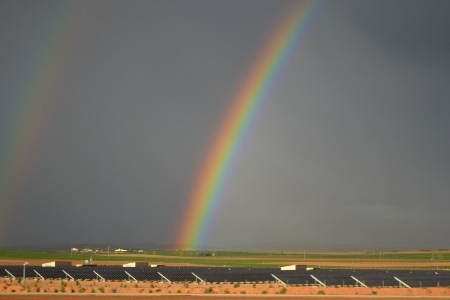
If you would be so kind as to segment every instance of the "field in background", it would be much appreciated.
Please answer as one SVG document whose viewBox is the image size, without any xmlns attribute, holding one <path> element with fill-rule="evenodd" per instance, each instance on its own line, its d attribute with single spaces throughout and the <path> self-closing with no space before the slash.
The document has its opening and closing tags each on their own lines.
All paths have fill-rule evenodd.
<svg viewBox="0 0 450 300">
<path fill-rule="evenodd" d="M 70 260 L 74 264 L 92 260 L 99 265 L 120 265 L 127 262 L 142 261 L 152 264 L 187 266 L 218 266 L 241 267 L 277 267 L 294 264 L 308 265 L 309 267 L 332 268 L 356 268 L 427 269 L 450 269 L 450 250 L 393 251 L 387 252 L 282 252 L 248 252 L 226 251 L 187 251 L 157 250 L 145 251 L 141 253 L 135 252 L 130 252 L 123 254 L 91 253 L 51 252 L 15 251 L 5 250 L 0 250 L 0 264 L 12 264 L 21 265 L 25 260 L 32 265 L 40 265 L 43 261 Z"/>
</svg>

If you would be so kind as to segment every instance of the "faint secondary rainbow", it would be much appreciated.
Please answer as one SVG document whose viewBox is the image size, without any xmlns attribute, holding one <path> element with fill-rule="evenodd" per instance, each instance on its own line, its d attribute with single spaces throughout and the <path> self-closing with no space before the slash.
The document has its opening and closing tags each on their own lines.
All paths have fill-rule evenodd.
<svg viewBox="0 0 450 300">
<path fill-rule="evenodd" d="M 62 2 L 61 6 L 56 6 L 53 24 L 41 39 L 39 44 L 35 43 L 34 56 L 30 60 L 20 88 L 16 93 L 13 104 L 9 108 L 9 120 L 2 120 L 0 147 L 0 243 L 4 240 L 7 232 L 11 232 L 8 228 L 12 219 L 9 217 L 13 212 L 19 198 L 19 194 L 26 184 L 27 173 L 34 160 L 45 124 L 52 109 L 52 105 L 62 79 L 69 70 L 71 59 L 74 54 L 75 46 L 75 39 L 85 27 L 85 19 L 91 6 L 83 2 Z"/>
<path fill-rule="evenodd" d="M 320 4 L 319 1 L 301 1 L 294 4 L 270 37 L 252 66 L 245 80 L 232 101 L 229 109 L 211 145 L 206 158 L 197 177 L 197 180 L 190 196 L 187 209 L 179 229 L 177 243 L 184 249 L 195 249 L 207 236 L 207 228 L 214 214 L 214 209 L 218 204 L 221 193 L 236 156 L 262 103 L 268 98 L 270 92 L 287 61 L 300 44 L 305 34 L 309 24 Z"/>
</svg>

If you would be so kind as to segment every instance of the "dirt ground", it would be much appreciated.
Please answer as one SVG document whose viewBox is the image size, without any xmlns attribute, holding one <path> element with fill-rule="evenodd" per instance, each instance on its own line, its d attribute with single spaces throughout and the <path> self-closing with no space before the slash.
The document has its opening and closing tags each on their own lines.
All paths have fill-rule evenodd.
<svg viewBox="0 0 450 300">
<path fill-rule="evenodd" d="M 156 299 L 179 300 L 201 300 L 205 299 L 222 300 L 230 300 L 228 299 L 243 300 L 270 299 L 297 300 L 301 299 L 310 300 L 317 299 L 318 295 L 312 296 L 305 295 L 271 296 L 259 296 L 237 295 L 233 296 L 221 295 L 155 295 L 123 295 L 119 296 L 109 295 L 35 295 L 4 295 L 0 294 L 0 300 L 17 300 L 21 299 L 30 300 L 66 300 L 70 299 L 79 300 L 118 300 L 122 299 L 131 300 Z M 326 298 L 328 300 L 350 300 L 367 298 L 371 298 L 379 300 L 411 300 L 411 297 L 387 296 L 324 296 L 320 298 Z M 433 300 L 448 300 L 448 297 L 432 297 Z M 420 297 L 417 299 L 429 299 L 425 297 Z"/>
<path fill-rule="evenodd" d="M 301 295 L 303 300 L 307 296 L 316 297 L 321 295 L 334 296 L 340 299 L 369 296 L 385 299 L 414 296 L 450 298 L 450 288 L 443 287 L 437 288 L 363 288 L 302 286 L 298 287 L 293 286 L 285 287 L 278 284 L 237 284 L 229 283 L 225 284 L 169 283 L 130 282 L 98 281 L 82 281 L 40 280 L 28 279 L 25 286 L 16 280 L 3 278 L 0 282 L 0 299 L 24 299 L 31 300 L 47 298 L 55 300 L 72 299 L 85 300 L 89 299 L 106 300 L 114 300 L 125 296 L 129 299 L 142 299 L 148 297 L 157 298 L 169 297 L 173 299 L 203 299 L 207 296 L 214 296 L 214 299 L 242 298 L 249 299 L 283 296 L 283 299 L 296 298 Z"/>
</svg>

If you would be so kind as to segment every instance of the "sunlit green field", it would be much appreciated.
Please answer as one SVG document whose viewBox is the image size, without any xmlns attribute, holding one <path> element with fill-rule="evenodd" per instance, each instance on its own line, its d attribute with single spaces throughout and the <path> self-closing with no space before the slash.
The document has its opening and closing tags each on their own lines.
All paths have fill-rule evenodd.
<svg viewBox="0 0 450 300">
<path fill-rule="evenodd" d="M 83 262 L 91 259 L 98 264 L 115 264 L 119 265 L 124 262 L 143 261 L 153 264 L 186 265 L 249 267 L 278 267 L 291 264 L 304 264 L 312 267 L 345 268 L 363 267 L 367 265 L 374 267 L 425 268 L 450 268 L 450 250 L 436 250 L 376 252 L 303 252 L 299 253 L 291 252 L 248 252 L 226 251 L 189 251 L 155 250 L 146 251 L 142 253 L 134 252 L 123 254 L 104 253 L 100 254 L 61 252 L 43 252 L 21 251 L 0 250 L 0 260 L 17 260 L 19 265 L 21 261 L 44 260 L 67 260 Z"/>
</svg>

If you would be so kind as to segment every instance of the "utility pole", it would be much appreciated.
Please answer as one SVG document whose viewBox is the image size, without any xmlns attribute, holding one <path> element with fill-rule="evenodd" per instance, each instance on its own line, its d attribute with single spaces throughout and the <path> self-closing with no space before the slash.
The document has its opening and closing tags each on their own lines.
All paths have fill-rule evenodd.
<svg viewBox="0 0 450 300">
<path fill-rule="evenodd" d="M 28 265 L 28 262 L 24 262 L 23 267 L 23 285 L 27 284 L 26 283 L 26 265 Z"/>
</svg>

